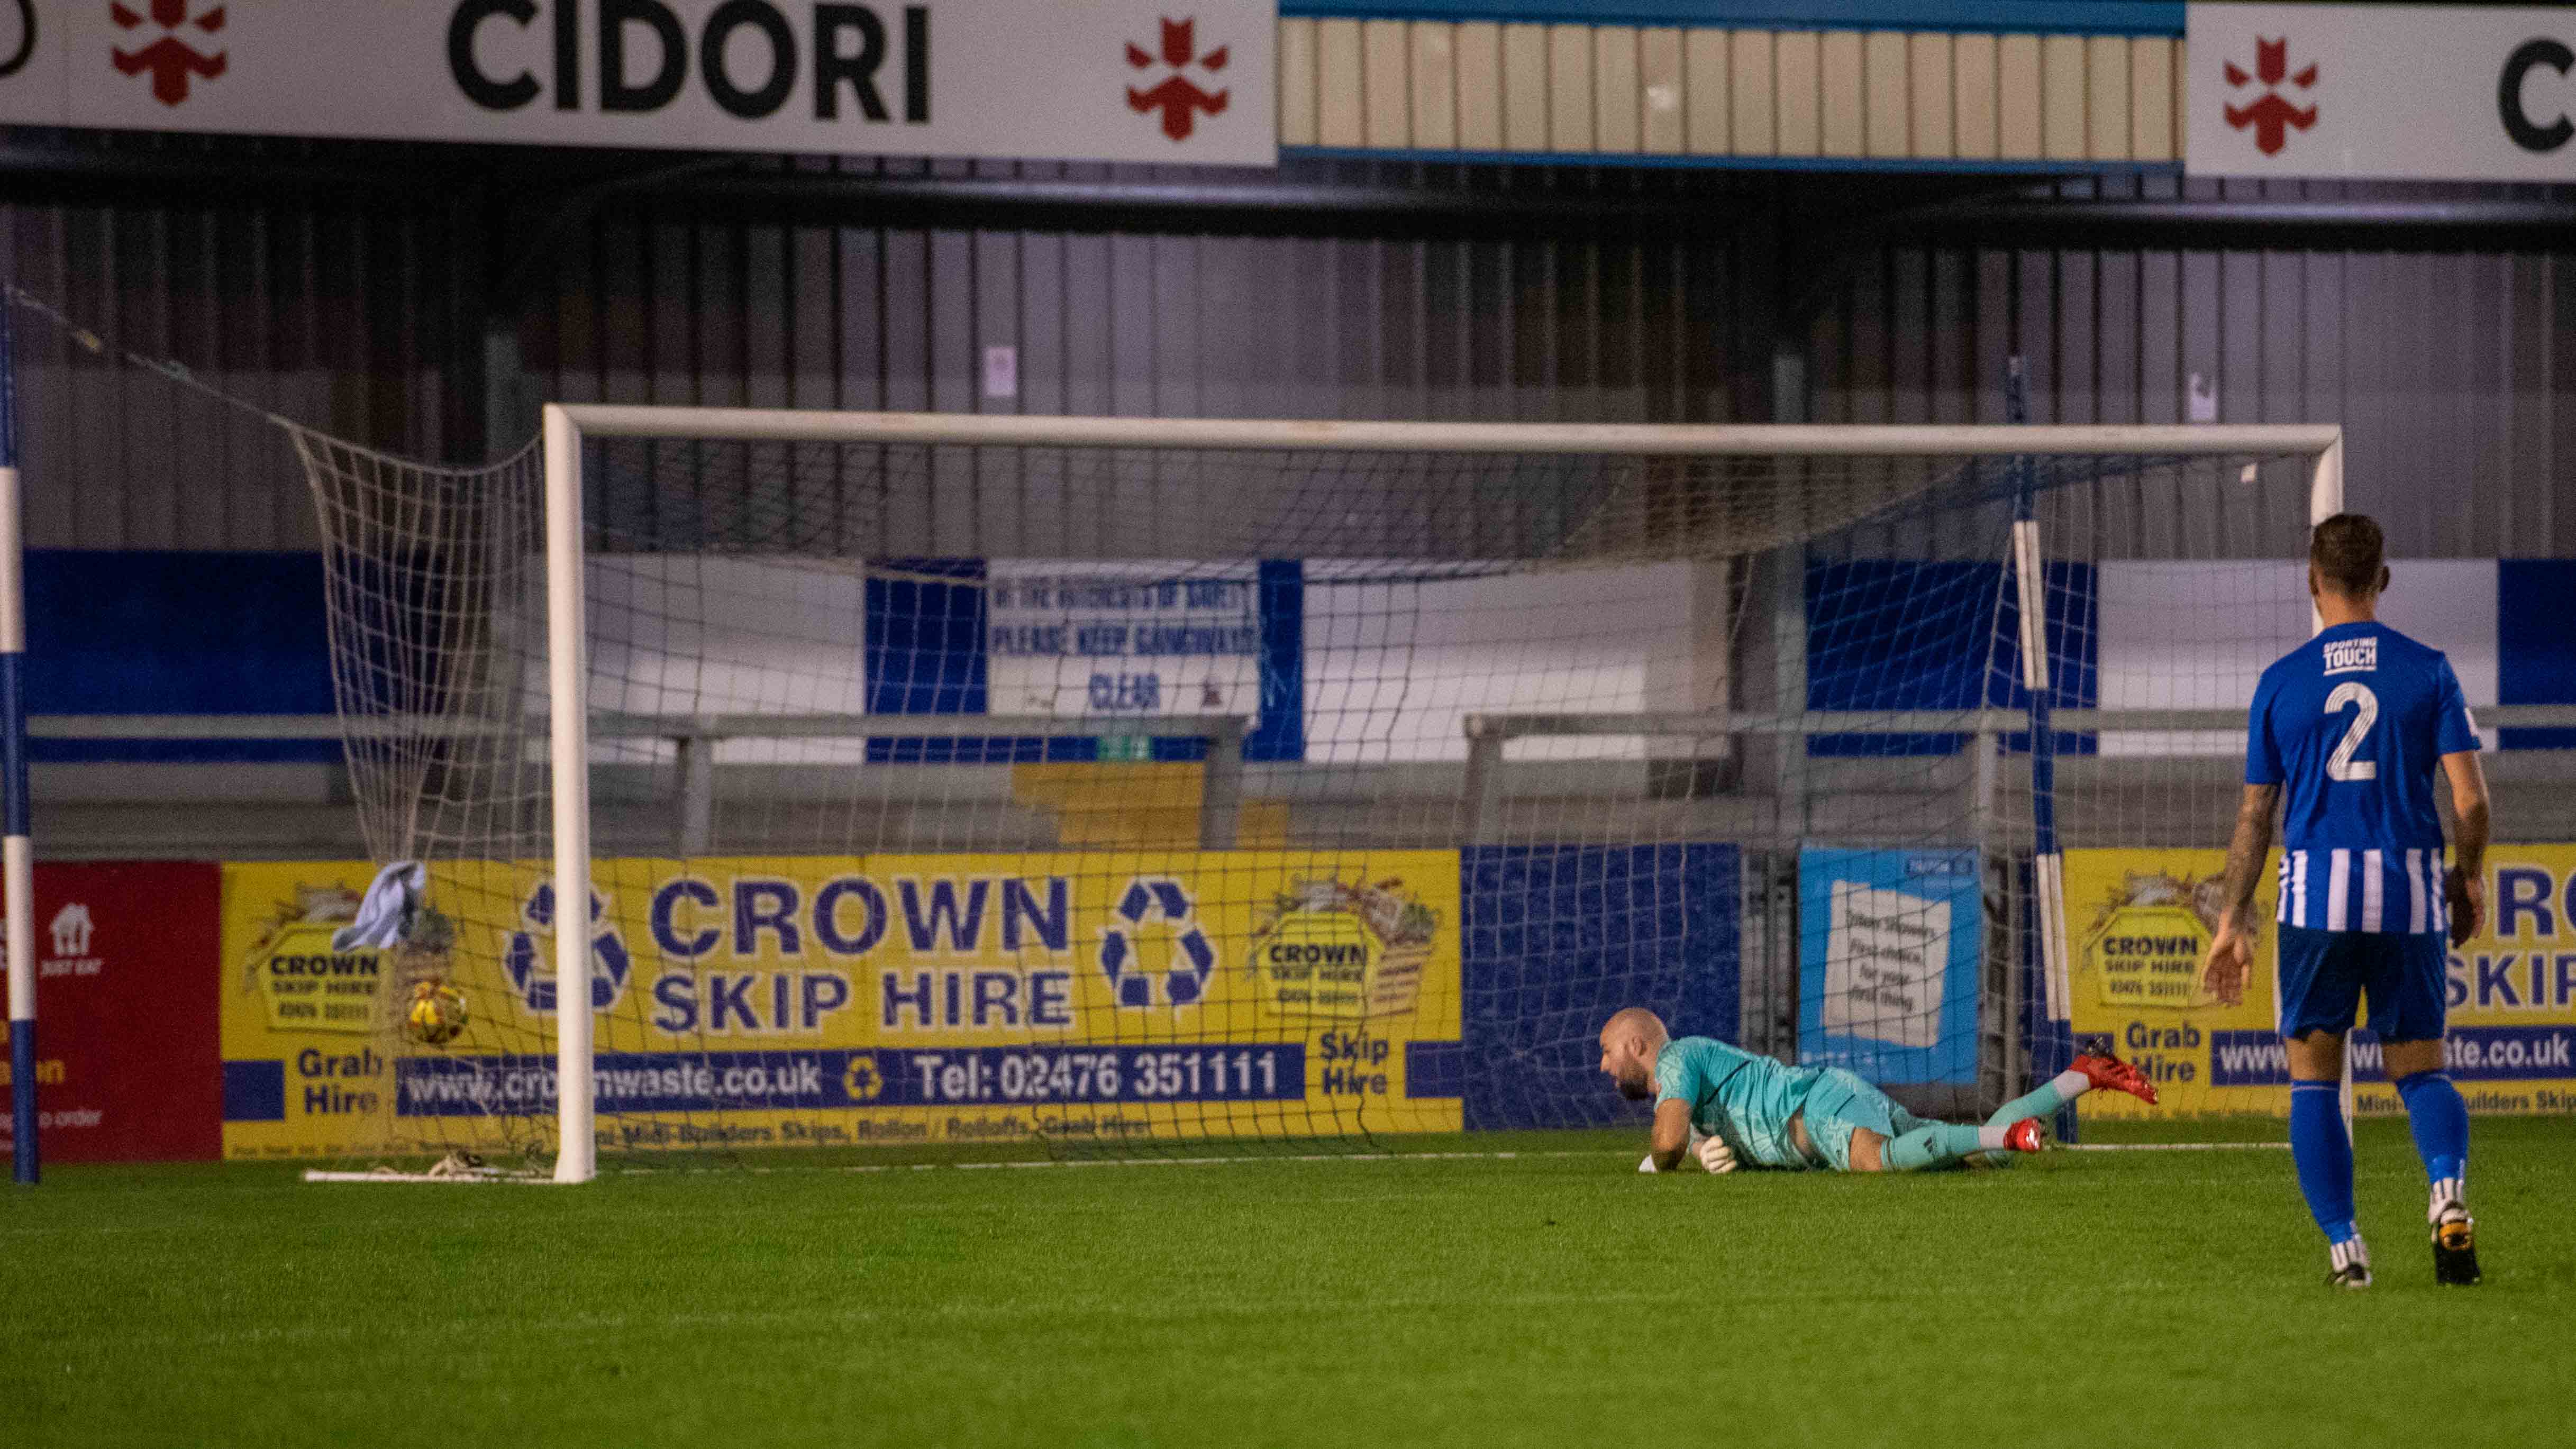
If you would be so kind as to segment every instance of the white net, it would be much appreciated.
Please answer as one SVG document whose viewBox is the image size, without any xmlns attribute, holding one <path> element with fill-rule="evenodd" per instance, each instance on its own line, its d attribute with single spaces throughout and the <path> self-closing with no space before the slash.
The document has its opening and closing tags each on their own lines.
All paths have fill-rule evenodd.
<svg viewBox="0 0 2576 1449">
<path fill-rule="evenodd" d="M 2289 443 L 2215 455 L 2100 440 L 2079 456 L 1880 452 L 1803 429 L 1750 452 L 1466 451 L 1435 430 L 1419 448 L 1128 446 L 592 438 L 581 447 L 597 1141 L 603 1150 L 1041 1141 L 1060 1153 L 1212 1139 L 1294 1146 L 1463 1129 L 1609 1125 L 1635 1116 L 1594 1070 L 1594 1035 L 1611 1009 L 1644 1004 L 1684 1031 L 1855 1069 L 1938 1111 L 1992 1106 L 2058 1050 L 2032 859 L 2047 846 L 2198 844 L 2227 821 L 2236 737 L 2104 712 L 2240 708 L 2261 665 L 2308 633 L 2300 574 L 2313 459 Z M 430 867 L 381 1034 L 396 1086 L 379 1118 L 383 1153 L 544 1153 L 555 1139 L 553 899 L 544 481 L 535 449 L 485 471 L 423 469 L 307 433 L 297 438 L 326 526 L 334 660 L 353 779 L 373 855 Z M 2012 541 L 2016 514 L 2037 524 L 2047 679 L 2033 690 Z"/>
</svg>

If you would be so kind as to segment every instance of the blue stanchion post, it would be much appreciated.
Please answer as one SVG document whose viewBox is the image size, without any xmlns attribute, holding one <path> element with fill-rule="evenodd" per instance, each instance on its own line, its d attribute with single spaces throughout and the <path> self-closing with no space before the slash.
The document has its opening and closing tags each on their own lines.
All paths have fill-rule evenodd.
<svg viewBox="0 0 2576 1449">
<path fill-rule="evenodd" d="M 2055 741 L 2051 717 L 2055 672 L 2048 646 L 2044 568 L 2035 509 L 2038 478 L 2031 456 L 2017 454 L 2010 465 L 2014 508 L 2014 566 L 2020 599 L 2022 674 L 2027 700 L 2034 839 L 2033 881 L 2034 921 L 2040 935 L 2044 1007 L 2029 1050 L 2032 1081 L 2057 1074 L 2073 1057 L 2067 950 L 2063 924 L 2063 875 L 2055 809 Z M 2027 378 L 2021 357 L 2009 359 L 2006 381 L 2006 420 L 2013 425 L 2029 423 Z M 2071 1102 L 2059 1112 L 2053 1128 L 2061 1141 L 2076 1141 L 2079 1125 Z"/>
<path fill-rule="evenodd" d="M 13 1176 L 17 1183 L 34 1185 L 40 1178 L 36 1036 L 36 975 L 28 759 L 23 674 L 25 642 L 19 455 L 14 393 L 13 292 L 0 289 L 0 791 L 0 816 L 5 816 L 5 840 L 0 840 L 0 893 L 5 895 L 13 1135 Z"/>
</svg>

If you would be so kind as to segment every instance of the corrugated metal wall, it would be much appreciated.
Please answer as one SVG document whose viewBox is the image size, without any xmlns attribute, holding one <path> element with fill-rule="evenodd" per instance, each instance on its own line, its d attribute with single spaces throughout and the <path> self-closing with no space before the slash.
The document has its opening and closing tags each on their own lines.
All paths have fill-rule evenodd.
<svg viewBox="0 0 2576 1449">
<path fill-rule="evenodd" d="M 2221 422 L 2339 421 L 2347 433 L 2347 505 L 2383 519 L 2395 554 L 2414 557 L 2576 556 L 2576 256 L 2454 253 L 2115 250 L 2044 252 L 1892 248 L 1858 266 L 1809 334 L 1818 422 L 2003 422 L 2003 358 L 2019 350 L 2030 368 L 2034 422 L 2184 423 L 2193 375 L 2214 390 Z"/>
<path fill-rule="evenodd" d="M 1768 353 L 1743 343 L 1740 267 L 1725 243 L 1486 242 L 759 228 L 628 215 L 604 217 L 558 273 L 552 298 L 527 326 L 526 359 L 560 397 L 586 401 L 1149 415 L 1722 421 L 1740 416 L 1729 381 L 1761 374 Z M 1131 554 L 1184 531 L 1168 519 L 1059 517 L 1018 475 L 949 478 L 935 507 L 890 511 L 883 553 L 957 555 L 1092 548 Z M 984 349 L 1015 347 L 1019 390 L 1011 399 L 983 395 Z M 1032 513 L 1066 536 L 1023 544 Z"/>
<path fill-rule="evenodd" d="M 572 400 L 1162 415 L 1690 420 L 1730 419 L 1729 384 L 1743 369 L 1767 367 L 1767 346 L 1743 356 L 1741 267 L 1724 238 L 1652 244 L 1099 235 L 756 227 L 626 215 L 603 218 L 555 274 L 554 296 L 528 318 L 527 360 Z M 1020 389 L 1015 400 L 981 395 L 982 349 L 1015 346 Z"/>
<path fill-rule="evenodd" d="M 480 455 L 480 240 L 463 210 L 420 213 L 343 208 L 159 210 L 15 206 L 0 210 L 11 280 L 106 340 L 149 356 L 179 359 L 204 384 L 259 408 L 392 452 L 433 459 Z M 24 311 L 15 322 L 27 537 L 31 547 L 150 549 L 311 549 L 319 543 L 311 502 L 284 434 L 251 415 L 104 355 Z"/>
<path fill-rule="evenodd" d="M 1769 416 L 1775 286 L 1768 241 L 1745 247 L 1717 223 L 1684 239 L 1394 240 L 891 230 L 752 224 L 630 204 L 577 226 L 512 320 L 535 396 L 680 403 L 1277 416 L 1759 421 Z M 2190 375 L 2211 381 L 2225 421 L 2340 420 L 2349 431 L 2349 498 L 2388 519 L 2397 552 L 2418 557 L 2576 554 L 2576 299 L 2568 254 L 2005 250 L 1897 245 L 1863 259 L 1804 327 L 1816 421 L 2001 421 L 2002 358 L 2028 356 L 2040 421 L 2182 421 Z M 177 356 L 210 384 L 296 418 L 408 455 L 460 458 L 482 453 L 483 242 L 459 212 L 376 213 L 285 206 L 210 212 L 15 208 L 6 213 L 17 280 L 143 351 Z M 256 424 L 103 364 L 23 321 L 20 354 L 31 542 L 46 547 L 309 548 L 314 538 L 300 477 Z M 1019 396 L 981 396 L 983 349 L 1018 348 Z"/>
<path fill-rule="evenodd" d="M 529 360 L 575 400 L 1146 414 L 1724 421 L 1767 417 L 1770 300 L 1764 267 L 1725 241 L 1395 241 L 761 229 L 613 216 L 601 221 L 528 331 Z M 1895 247 L 1864 260 L 1805 331 L 1814 421 L 2002 421 L 2004 357 L 2028 358 L 2036 421 L 2183 422 L 2195 373 L 2227 422 L 2341 420 L 2348 432 L 2348 500 L 2380 515 L 2407 556 L 2541 556 L 2576 552 L 2576 301 L 2565 256 L 2374 252 L 2040 251 Z M 982 349 L 1017 347 L 1021 394 L 1011 401 L 980 396 Z"/>
</svg>

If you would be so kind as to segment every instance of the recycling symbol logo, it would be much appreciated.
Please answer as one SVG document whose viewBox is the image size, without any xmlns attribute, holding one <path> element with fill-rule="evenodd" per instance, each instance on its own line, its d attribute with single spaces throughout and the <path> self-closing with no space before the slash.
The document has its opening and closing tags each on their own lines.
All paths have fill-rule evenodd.
<svg viewBox="0 0 2576 1449">
<path fill-rule="evenodd" d="M 1143 943 L 1149 925 L 1159 925 L 1168 943 L 1161 979 L 1165 1004 L 1176 1007 L 1194 1004 L 1202 1000 L 1218 954 L 1196 922 L 1192 901 L 1180 882 L 1167 877 L 1140 877 L 1132 879 L 1122 894 L 1101 939 L 1098 961 L 1122 1008 L 1147 1008 L 1155 1005 L 1155 973 L 1145 964 Z"/>
<path fill-rule="evenodd" d="M 874 1054 L 856 1053 L 849 1060 L 843 1083 L 845 1095 L 853 1102 L 873 1101 L 881 1095 L 885 1084 Z"/>
<path fill-rule="evenodd" d="M 504 959 L 506 974 L 529 1012 L 549 1015 L 557 1010 L 556 980 L 541 945 L 541 936 L 550 934 L 555 925 L 555 898 L 552 883 L 539 883 L 523 906 L 521 928 L 510 936 Z M 595 928 L 591 944 L 591 1007 L 594 1012 L 609 1009 L 621 999 L 632 972 L 632 960 L 602 897 L 593 891 L 589 904 L 590 923 Z"/>
</svg>

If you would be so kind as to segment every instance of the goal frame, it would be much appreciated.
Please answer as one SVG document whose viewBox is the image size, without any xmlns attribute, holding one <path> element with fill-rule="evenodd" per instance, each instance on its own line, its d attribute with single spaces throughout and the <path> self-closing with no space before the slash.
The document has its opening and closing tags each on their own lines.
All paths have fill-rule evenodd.
<svg viewBox="0 0 2576 1449">
<path fill-rule="evenodd" d="M 1661 456 L 2174 457 L 2257 454 L 2307 456 L 2311 524 L 2342 510 L 2342 431 L 2337 425 L 1693 425 L 1416 422 L 911 413 L 549 403 L 542 409 L 549 719 L 554 899 L 578 922 L 591 895 L 586 559 L 581 460 L 586 437 L 699 441 L 1287 451 Z M 558 1145 L 554 1182 L 580 1183 L 596 1176 L 594 1032 L 590 1001 L 589 933 L 559 924 L 554 936 Z M 2054 998 L 2062 996 L 2063 903 L 2043 891 L 2043 933 Z M 2026 589 L 2035 586 L 2040 546 L 2035 531 L 2015 549 Z"/>
</svg>

